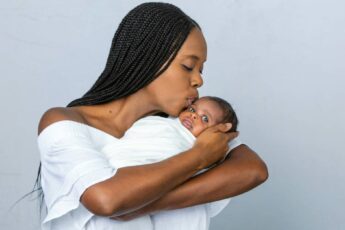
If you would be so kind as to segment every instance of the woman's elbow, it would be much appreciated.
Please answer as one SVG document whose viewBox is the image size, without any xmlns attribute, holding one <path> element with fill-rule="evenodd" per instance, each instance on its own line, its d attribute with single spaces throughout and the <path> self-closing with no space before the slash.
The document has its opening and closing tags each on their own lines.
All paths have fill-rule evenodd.
<svg viewBox="0 0 345 230">
<path fill-rule="evenodd" d="M 258 185 L 264 182 L 268 179 L 269 175 L 268 168 L 264 161 L 260 158 L 258 154 L 252 150 L 247 146 L 243 145 L 242 152 L 239 152 L 239 155 L 246 153 L 244 156 L 245 162 L 247 162 L 247 167 L 251 173 L 252 177 L 252 178 L 256 184 L 257 185 Z"/>
<path fill-rule="evenodd" d="M 253 170 L 253 177 L 255 181 L 258 185 L 264 182 L 268 179 L 269 175 L 268 169 L 264 161 L 260 160 L 260 161 L 256 163 L 256 165 L 252 168 Z"/>
<path fill-rule="evenodd" d="M 111 196 L 108 195 L 108 193 L 96 187 L 91 186 L 91 187 L 87 189 L 81 197 L 80 201 L 89 211 L 96 215 L 101 216 L 111 216 L 119 210 L 119 205 L 115 203 Z"/>
</svg>

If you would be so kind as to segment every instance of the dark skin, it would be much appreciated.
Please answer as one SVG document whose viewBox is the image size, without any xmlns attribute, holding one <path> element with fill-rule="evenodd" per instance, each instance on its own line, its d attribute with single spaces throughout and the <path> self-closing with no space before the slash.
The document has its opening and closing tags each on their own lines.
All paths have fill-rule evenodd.
<svg viewBox="0 0 345 230">
<path fill-rule="evenodd" d="M 119 168 L 114 176 L 106 180 L 91 186 L 83 193 L 80 200 L 86 208 L 95 214 L 105 216 L 121 215 L 135 211 L 153 202 L 162 197 L 170 191 L 189 179 L 200 170 L 209 166 L 223 159 L 224 153 L 227 152 L 227 142 L 237 136 L 237 133 L 225 133 L 230 127 L 221 124 L 207 129 L 204 136 L 200 135 L 195 146 L 191 149 L 159 162 L 151 164 Z M 89 125 L 101 129 L 102 121 L 95 122 L 88 115 L 87 108 L 53 108 L 46 112 L 42 118 L 39 127 L 39 134 L 45 128 L 51 124 L 63 120 L 71 120 Z M 112 134 L 119 138 L 123 133 L 118 134 L 115 130 Z M 208 153 L 213 151 L 213 155 Z M 106 104 L 104 107 L 111 106 Z M 121 191 L 127 191 L 125 194 Z"/>
<path fill-rule="evenodd" d="M 87 188 L 81 196 L 80 201 L 88 210 L 97 215 L 104 216 L 112 216 L 131 215 L 130 219 L 142 214 L 185 207 L 226 198 L 240 194 L 249 190 L 265 181 L 268 175 L 266 166 L 256 153 L 246 146 L 242 145 L 232 151 L 232 156 L 216 167 L 194 178 L 191 178 L 195 173 L 223 159 L 228 149 L 228 142 L 237 136 L 237 133 L 226 133 L 231 128 L 223 123 L 215 126 L 208 128 L 198 136 L 192 148 L 162 161 L 150 164 L 119 168 L 114 176 Z M 47 111 L 41 118 L 38 130 L 39 135 L 49 125 L 62 120 L 70 120 L 82 123 L 96 128 L 117 138 L 121 138 L 134 122 L 142 117 L 162 111 L 172 116 L 177 116 L 188 104 L 190 98 L 198 96 L 197 88 L 203 84 L 201 73 L 206 57 L 206 43 L 200 30 L 193 29 L 175 58 L 165 72 L 147 86 L 128 96 L 101 105 L 79 106 L 68 108 L 53 108 Z"/>
<path fill-rule="evenodd" d="M 196 176 L 190 179 L 181 185 L 175 188 L 156 201 L 136 211 L 126 214 L 112 217 L 112 219 L 124 221 L 127 221 L 144 215 L 153 214 L 163 210 L 171 210 L 183 208 L 219 200 L 225 197 L 232 197 L 239 195 L 252 189 L 264 182 L 268 176 L 266 167 L 257 154 L 246 145 L 241 145 L 231 151 L 231 157 L 227 157 L 224 162 L 202 174 Z M 227 176 L 218 176 L 221 174 Z M 246 167 L 250 166 L 251 170 Z M 240 171 L 244 169 L 247 171 Z M 259 173 L 261 170 L 262 174 Z"/>
</svg>

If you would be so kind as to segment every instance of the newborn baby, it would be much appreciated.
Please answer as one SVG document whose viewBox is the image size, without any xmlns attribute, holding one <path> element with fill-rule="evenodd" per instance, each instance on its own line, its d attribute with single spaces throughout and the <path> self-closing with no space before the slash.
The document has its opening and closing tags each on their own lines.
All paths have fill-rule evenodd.
<svg viewBox="0 0 345 230">
<path fill-rule="evenodd" d="M 238 120 L 236 114 L 230 104 L 224 100 L 220 98 L 216 97 L 207 96 L 199 99 L 196 102 L 189 106 L 189 108 L 179 114 L 179 119 L 183 125 L 185 127 L 196 137 L 203 131 L 207 128 L 221 123 L 232 123 L 232 128 L 228 131 L 233 132 L 237 130 Z"/>
<path fill-rule="evenodd" d="M 138 120 L 131 126 L 120 140 L 115 141 L 111 144 L 105 146 L 102 150 L 113 166 L 117 168 L 128 166 L 139 165 L 157 162 L 189 149 L 193 146 L 195 140 L 198 135 L 207 128 L 222 123 L 231 123 L 232 127 L 229 131 L 236 131 L 238 122 L 237 116 L 229 103 L 222 99 L 217 97 L 206 96 L 199 99 L 191 105 L 185 110 L 180 113 L 178 118 L 169 117 L 165 118 L 158 116 L 148 116 Z"/>
<path fill-rule="evenodd" d="M 236 131 L 238 122 L 237 117 L 230 104 L 220 98 L 207 96 L 199 99 L 185 110 L 179 114 L 177 118 L 170 117 L 166 118 L 158 116 L 148 116 L 138 120 L 127 131 L 120 141 L 116 139 L 109 145 L 105 146 L 102 150 L 112 166 L 118 168 L 129 166 L 147 164 L 157 162 L 187 150 L 192 147 L 198 135 L 207 128 L 222 123 L 231 123 L 232 127 L 230 131 Z M 180 221 L 187 223 L 196 228 L 209 225 L 210 218 L 215 216 L 223 210 L 229 202 L 230 198 L 180 209 L 163 211 L 154 214 L 138 217 L 147 219 L 146 221 L 152 221 L 155 229 L 176 229 Z M 242 143 L 236 138 L 229 143 L 229 151 Z M 194 175 L 195 176 L 207 170 L 203 169 Z M 136 221 L 136 219 L 130 221 Z"/>
</svg>

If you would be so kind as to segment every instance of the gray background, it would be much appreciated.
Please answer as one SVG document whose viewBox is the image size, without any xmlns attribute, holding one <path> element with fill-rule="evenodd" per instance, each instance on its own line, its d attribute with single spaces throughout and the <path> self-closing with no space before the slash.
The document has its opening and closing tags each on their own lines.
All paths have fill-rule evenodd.
<svg viewBox="0 0 345 230">
<path fill-rule="evenodd" d="M 345 229 L 344 147 L 345 121 L 344 91 L 345 83 L 345 2 L 340 0 L 264 0 L 196 1 L 169 1 L 179 6 L 202 26 L 208 45 L 209 52 L 204 74 L 205 83 L 200 91 L 202 95 L 216 95 L 231 101 L 239 114 L 241 139 L 259 153 L 269 166 L 270 178 L 264 185 L 233 199 L 229 206 L 213 220 L 211 229 L 287 229 Z M 92 84 L 103 69 L 113 35 L 120 21 L 129 10 L 142 1 L 118 1 L 110 0 L 96 1 L 68 0 L 50 1 L 13 1 L 2 1 L 0 8 L 0 86 L 1 109 L 0 156 L 0 229 L 39 229 L 37 202 L 26 199 L 9 211 L 9 207 L 22 195 L 31 190 L 39 161 L 36 140 L 37 124 L 42 113 L 50 107 L 61 106 L 82 95 Z"/>
</svg>

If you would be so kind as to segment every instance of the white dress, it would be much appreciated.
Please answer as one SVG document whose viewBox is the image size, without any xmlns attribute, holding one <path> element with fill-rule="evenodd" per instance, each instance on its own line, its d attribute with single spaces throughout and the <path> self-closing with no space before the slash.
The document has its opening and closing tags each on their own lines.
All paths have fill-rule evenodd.
<svg viewBox="0 0 345 230">
<path fill-rule="evenodd" d="M 111 230 L 115 229 L 128 230 L 140 229 L 147 230 L 155 229 L 160 230 L 166 229 L 166 225 L 161 227 L 155 223 L 165 223 L 164 218 L 169 216 L 170 211 L 158 213 L 157 216 L 161 214 L 160 222 L 149 215 L 137 218 L 130 221 L 116 221 L 105 217 L 97 216 L 87 210 L 79 201 L 81 195 L 89 186 L 112 177 L 118 171 L 109 162 L 102 150 L 105 146 L 120 140 L 102 131 L 87 125 L 72 121 L 64 120 L 52 124 L 45 128 L 38 137 L 38 144 L 41 155 L 41 161 L 42 165 L 41 174 L 41 180 L 48 212 L 42 224 L 42 229 L 91 230 Z M 226 199 L 218 202 L 223 202 L 218 205 L 197 205 L 189 208 L 191 213 L 199 207 L 204 209 L 204 216 L 193 220 L 180 216 L 179 223 L 168 229 L 182 229 L 199 230 L 208 229 L 209 221 L 210 217 L 217 215 L 226 205 L 230 199 Z M 180 214 L 175 210 L 171 210 L 177 215 Z"/>
<path fill-rule="evenodd" d="M 112 167 L 119 168 L 129 166 L 148 164 L 160 161 L 192 148 L 196 138 L 180 121 L 178 117 L 163 118 L 158 116 L 147 116 L 135 122 L 120 140 L 116 141 L 107 145 L 100 151 L 106 155 Z M 153 221 L 154 229 L 176 230 L 179 225 L 183 229 L 208 229 L 210 218 L 218 214 L 229 202 L 230 198 L 218 201 L 175 210 L 163 211 L 153 215 L 150 215 Z M 230 149 L 238 145 L 240 143 L 236 142 L 231 144 Z M 207 169 L 197 172 L 195 176 L 207 170 Z"/>
</svg>

